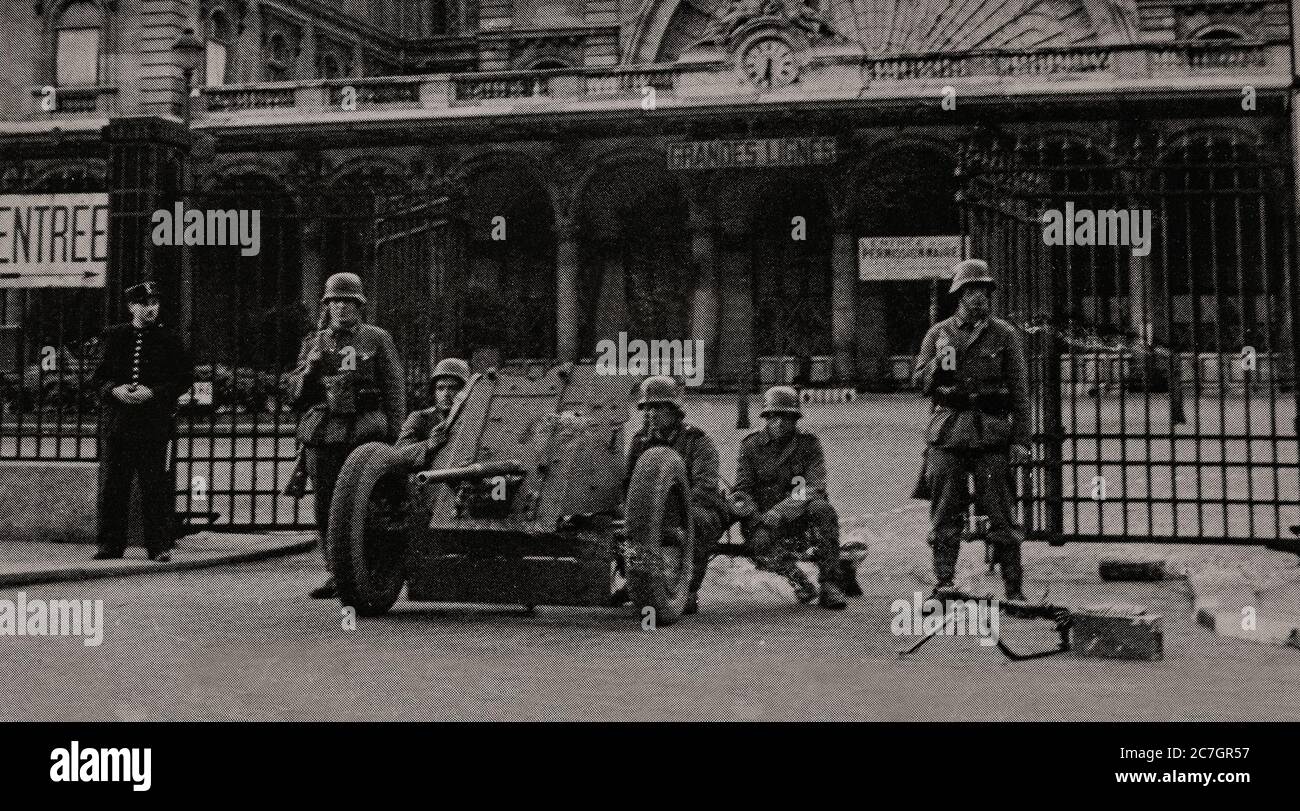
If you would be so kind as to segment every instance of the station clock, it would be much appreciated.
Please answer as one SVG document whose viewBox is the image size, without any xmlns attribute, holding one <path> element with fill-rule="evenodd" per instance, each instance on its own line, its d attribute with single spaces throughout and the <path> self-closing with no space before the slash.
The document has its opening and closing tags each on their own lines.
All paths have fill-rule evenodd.
<svg viewBox="0 0 1300 811">
<path fill-rule="evenodd" d="M 790 44 L 781 38 L 771 37 L 757 40 L 746 49 L 742 58 L 742 62 L 746 75 L 756 86 L 766 89 L 786 86 L 794 82 L 798 75 L 798 66 L 796 57 Z"/>
</svg>

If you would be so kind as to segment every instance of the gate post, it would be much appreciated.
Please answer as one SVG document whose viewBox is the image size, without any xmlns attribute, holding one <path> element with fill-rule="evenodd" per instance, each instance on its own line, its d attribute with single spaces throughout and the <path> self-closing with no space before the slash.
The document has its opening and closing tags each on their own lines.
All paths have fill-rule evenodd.
<svg viewBox="0 0 1300 811">
<path fill-rule="evenodd" d="M 152 239 L 152 214 L 159 208 L 170 208 L 181 199 L 184 189 L 185 168 L 191 144 L 191 136 L 187 128 L 179 122 L 152 116 L 114 118 L 102 130 L 109 151 L 108 184 L 110 218 L 109 239 L 109 258 L 106 276 L 104 318 L 108 324 L 121 317 L 123 310 L 123 290 L 139 281 L 152 280 L 159 283 L 165 303 L 178 314 L 184 291 L 181 287 L 181 246 L 155 245 Z"/>
<path fill-rule="evenodd" d="M 108 148 L 109 252 L 105 282 L 103 316 L 105 327 L 123 318 L 125 289 L 145 279 L 159 283 L 163 300 L 169 309 L 166 317 L 183 316 L 182 304 L 189 292 L 182 283 L 184 264 L 183 246 L 168 241 L 160 246 L 152 240 L 154 210 L 170 208 L 183 200 L 186 184 L 186 163 L 192 142 L 188 128 L 179 122 L 154 116 L 113 118 L 101 131 Z M 139 546 L 142 536 L 139 488 L 134 488 L 127 528 L 128 542 Z M 175 471 L 174 459 L 169 454 L 168 465 Z M 104 485 L 104 472 L 100 470 L 99 487 Z M 174 235 L 180 232 L 181 223 L 175 223 Z M 173 532 L 180 530 L 173 523 Z"/>
</svg>

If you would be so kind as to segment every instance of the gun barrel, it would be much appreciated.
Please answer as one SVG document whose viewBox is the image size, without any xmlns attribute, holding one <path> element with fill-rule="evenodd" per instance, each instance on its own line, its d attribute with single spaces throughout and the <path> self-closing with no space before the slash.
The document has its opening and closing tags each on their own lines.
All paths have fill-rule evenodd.
<svg viewBox="0 0 1300 811">
<path fill-rule="evenodd" d="M 475 463 L 467 466 L 419 472 L 416 476 L 418 483 L 439 482 L 451 483 L 509 475 L 521 475 L 526 472 L 521 462 L 514 460 L 500 460 L 488 462 Z"/>
</svg>

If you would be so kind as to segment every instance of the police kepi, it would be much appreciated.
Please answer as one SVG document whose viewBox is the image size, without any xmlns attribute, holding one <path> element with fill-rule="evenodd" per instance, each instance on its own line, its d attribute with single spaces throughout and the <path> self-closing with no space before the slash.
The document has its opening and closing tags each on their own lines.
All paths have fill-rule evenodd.
<svg viewBox="0 0 1300 811">
<path fill-rule="evenodd" d="M 97 559 L 121 558 L 127 543 L 127 528 L 132 480 L 137 482 L 140 494 L 143 542 L 152 561 L 168 562 L 173 533 L 175 485 L 166 468 L 167 446 L 172 434 L 177 398 L 193 384 L 193 365 L 181 340 L 159 323 L 160 306 L 158 286 L 148 281 L 129 287 L 124 293 L 133 320 L 107 328 L 102 337 L 103 357 L 92 378 L 101 401 L 100 476 L 97 510 Z"/>
</svg>

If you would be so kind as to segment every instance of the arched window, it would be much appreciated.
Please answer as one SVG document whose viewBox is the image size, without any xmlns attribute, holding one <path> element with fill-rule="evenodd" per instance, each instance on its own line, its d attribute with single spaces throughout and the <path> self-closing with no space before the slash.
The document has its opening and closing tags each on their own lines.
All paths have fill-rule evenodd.
<svg viewBox="0 0 1300 811">
<path fill-rule="evenodd" d="M 205 79 L 207 86 L 222 86 L 229 80 L 229 55 L 233 42 L 233 38 L 229 22 L 225 14 L 220 11 L 214 11 L 208 19 L 206 43 L 206 60 Z"/>
<path fill-rule="evenodd" d="M 72 2 L 62 8 L 55 25 L 54 62 L 55 84 L 59 86 L 93 86 L 99 83 L 99 60 L 101 41 L 102 12 L 97 4 L 90 2 Z"/>
<path fill-rule="evenodd" d="M 267 81 L 285 81 L 290 77 L 291 69 L 294 58 L 286 37 L 280 31 L 271 34 L 267 40 L 266 47 L 267 54 L 265 72 Z"/>
<path fill-rule="evenodd" d="M 319 55 L 317 68 L 319 78 L 326 79 L 340 78 L 347 75 L 343 70 L 339 59 L 335 54 L 326 52 Z"/>
</svg>

